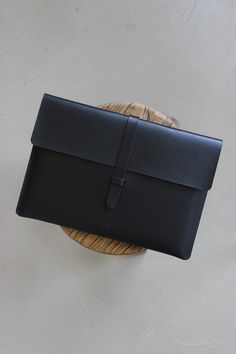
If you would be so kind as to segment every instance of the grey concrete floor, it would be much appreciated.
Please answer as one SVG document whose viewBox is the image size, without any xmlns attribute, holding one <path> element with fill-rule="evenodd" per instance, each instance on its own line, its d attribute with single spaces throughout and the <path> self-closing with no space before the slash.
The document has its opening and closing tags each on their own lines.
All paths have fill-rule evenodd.
<svg viewBox="0 0 236 354">
<path fill-rule="evenodd" d="M 56 354 L 75 353 L 118 354 L 195 353 L 233 354 L 236 350 L 236 278 L 236 182 L 235 154 L 236 148 L 236 0 L 117 1 L 9 0 L 0 0 L 0 167 L 0 218 L 1 222 L 0 243 L 0 352 L 4 354 Z M 133 101 L 150 105 L 179 120 L 181 128 L 224 139 L 224 145 L 213 186 L 208 195 L 191 259 L 186 262 L 152 251 L 137 257 L 119 257 L 105 256 L 85 249 L 66 237 L 58 226 L 21 218 L 14 213 L 31 148 L 30 138 L 41 99 L 44 92 L 94 105 L 111 101 Z"/>
</svg>

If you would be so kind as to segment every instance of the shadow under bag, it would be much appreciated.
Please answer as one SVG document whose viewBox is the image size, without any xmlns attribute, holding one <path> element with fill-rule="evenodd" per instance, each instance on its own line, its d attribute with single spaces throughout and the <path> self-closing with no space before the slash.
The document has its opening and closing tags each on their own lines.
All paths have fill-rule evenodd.
<svg viewBox="0 0 236 354">
<path fill-rule="evenodd" d="M 146 121 L 134 116 L 129 116 L 46 94 L 43 97 L 31 140 L 33 145 L 16 211 L 18 215 L 77 229 L 162 252 L 184 259 L 190 257 L 206 196 L 212 184 L 222 145 L 222 140 Z"/>
</svg>

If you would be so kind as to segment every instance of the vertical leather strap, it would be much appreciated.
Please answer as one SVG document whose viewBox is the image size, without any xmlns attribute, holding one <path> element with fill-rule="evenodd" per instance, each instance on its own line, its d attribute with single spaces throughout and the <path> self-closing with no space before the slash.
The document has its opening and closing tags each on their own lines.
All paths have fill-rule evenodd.
<svg viewBox="0 0 236 354">
<path fill-rule="evenodd" d="M 122 139 L 117 158 L 112 177 L 111 177 L 106 200 L 106 205 L 108 209 L 113 209 L 117 205 L 120 195 L 122 189 L 125 183 L 125 175 L 134 142 L 139 120 L 139 118 L 134 116 L 128 116 Z"/>
</svg>

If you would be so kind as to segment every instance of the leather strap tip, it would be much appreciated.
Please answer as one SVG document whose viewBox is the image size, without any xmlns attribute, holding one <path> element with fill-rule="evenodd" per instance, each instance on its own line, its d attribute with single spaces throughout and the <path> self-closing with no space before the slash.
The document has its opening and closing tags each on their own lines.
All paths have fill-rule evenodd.
<svg viewBox="0 0 236 354">
<path fill-rule="evenodd" d="M 114 207 L 116 206 L 116 203 L 113 202 L 109 199 L 106 200 L 106 205 L 107 209 L 111 210 L 115 208 Z"/>
<path fill-rule="evenodd" d="M 119 198 L 121 192 L 122 186 L 118 184 L 111 184 L 110 186 L 106 200 L 106 205 L 109 210 L 113 209 L 117 206 Z"/>
</svg>

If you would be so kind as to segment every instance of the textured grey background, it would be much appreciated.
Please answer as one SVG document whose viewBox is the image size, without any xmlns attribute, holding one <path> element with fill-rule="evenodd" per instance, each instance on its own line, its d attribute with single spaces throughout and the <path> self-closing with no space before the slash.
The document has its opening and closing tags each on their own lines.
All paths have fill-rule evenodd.
<svg viewBox="0 0 236 354">
<path fill-rule="evenodd" d="M 236 108 L 235 90 L 236 86 L 236 0 L 123 1 L 107 0 L 96 1 L 30 0 L 0 0 L 0 133 L 0 189 L 1 246 L 0 251 L 0 353 L 5 354 L 46 354 L 82 353 L 111 354 L 161 353 L 234 354 L 236 349 L 236 285 L 236 242 L 235 238 L 236 218 L 235 158 Z M 95 105 L 110 101 L 135 101 L 158 108 L 165 113 L 179 119 L 182 128 L 224 139 L 224 145 L 213 187 L 208 195 L 191 260 L 186 262 L 149 250 L 145 255 L 133 257 L 115 257 L 98 254 L 79 246 L 64 234 L 58 226 L 18 217 L 14 212 L 31 149 L 30 138 L 41 99 L 44 92 Z"/>
</svg>

